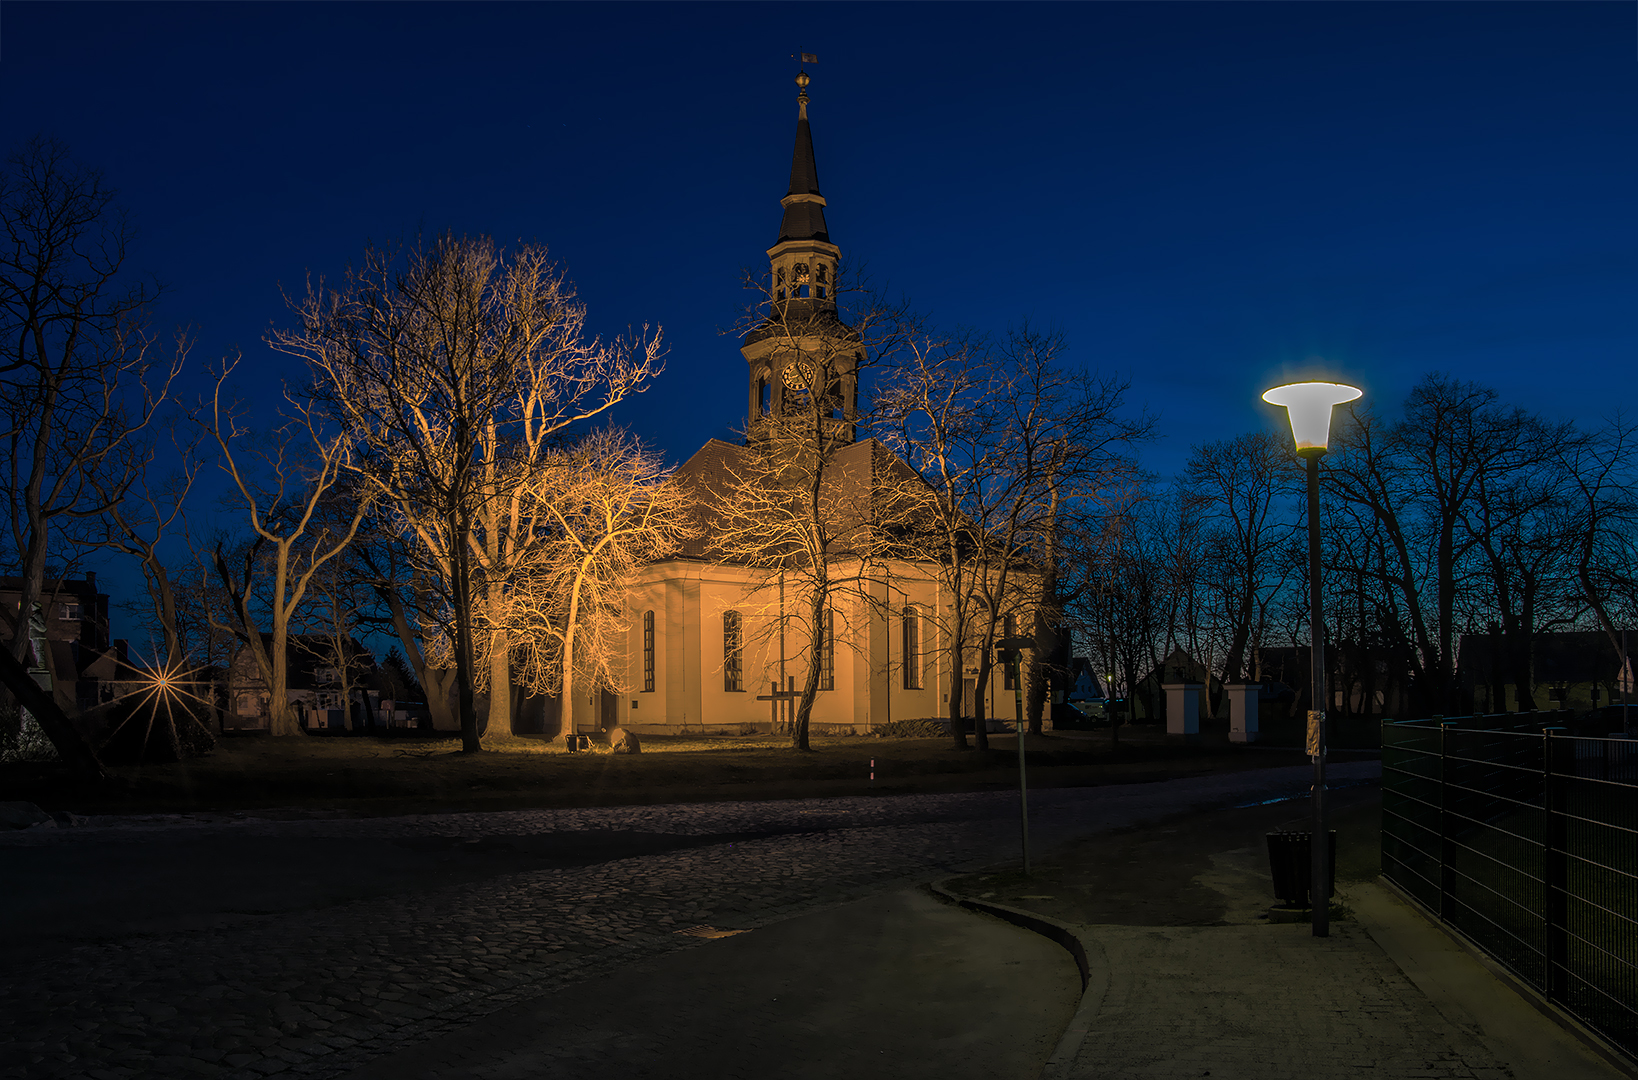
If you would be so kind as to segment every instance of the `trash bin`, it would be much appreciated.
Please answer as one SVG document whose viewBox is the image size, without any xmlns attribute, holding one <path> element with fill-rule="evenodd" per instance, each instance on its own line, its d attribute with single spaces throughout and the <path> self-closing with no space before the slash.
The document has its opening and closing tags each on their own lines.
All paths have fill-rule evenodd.
<svg viewBox="0 0 1638 1080">
<path fill-rule="evenodd" d="M 1310 832 L 1275 832 L 1266 834 L 1274 892 L 1284 905 L 1294 907 L 1308 907 L 1312 877 Z M 1328 865 L 1327 900 L 1334 896 L 1336 864 L 1336 832 L 1332 829 L 1328 834 Z"/>
</svg>

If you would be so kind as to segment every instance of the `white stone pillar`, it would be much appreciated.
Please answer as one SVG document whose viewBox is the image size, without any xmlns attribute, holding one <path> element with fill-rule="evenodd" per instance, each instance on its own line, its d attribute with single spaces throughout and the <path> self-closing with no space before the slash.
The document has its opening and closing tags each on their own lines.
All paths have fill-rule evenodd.
<svg viewBox="0 0 1638 1080">
<path fill-rule="evenodd" d="M 1197 739 L 1199 734 L 1200 693 L 1204 684 L 1187 683 L 1161 684 L 1166 694 L 1166 723 L 1168 736 Z"/>
<path fill-rule="evenodd" d="M 1224 688 L 1228 697 L 1230 718 L 1230 741 L 1248 743 L 1257 741 L 1259 728 L 1258 705 L 1259 683 L 1246 684 L 1227 684 Z"/>
</svg>

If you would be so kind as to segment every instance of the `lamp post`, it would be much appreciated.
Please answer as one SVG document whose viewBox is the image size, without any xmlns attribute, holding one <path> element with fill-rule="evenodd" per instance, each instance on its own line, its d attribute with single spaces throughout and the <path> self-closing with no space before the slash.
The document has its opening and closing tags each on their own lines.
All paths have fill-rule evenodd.
<svg viewBox="0 0 1638 1080">
<path fill-rule="evenodd" d="M 1325 695 L 1318 460 L 1326 454 L 1333 406 L 1358 399 L 1363 393 L 1359 388 L 1331 382 L 1304 382 L 1281 385 L 1264 392 L 1262 400 L 1287 408 L 1297 452 L 1306 461 L 1310 587 L 1311 659 L 1311 708 L 1308 713 L 1306 747 L 1313 763 L 1313 828 L 1310 842 L 1311 864 L 1310 897 L 1313 937 L 1329 936 L 1328 908 L 1330 871 L 1328 834 L 1325 813 Z"/>
</svg>

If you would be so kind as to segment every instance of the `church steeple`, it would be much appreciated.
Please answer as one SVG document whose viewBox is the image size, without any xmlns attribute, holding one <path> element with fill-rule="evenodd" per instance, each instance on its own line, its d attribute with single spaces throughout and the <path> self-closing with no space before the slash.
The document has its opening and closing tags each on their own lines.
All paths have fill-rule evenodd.
<svg viewBox="0 0 1638 1080">
<path fill-rule="evenodd" d="M 802 70 L 795 79 L 799 89 L 797 127 L 788 192 L 780 201 L 784 211 L 776 244 L 766 251 L 770 260 L 769 313 L 761 327 L 747 335 L 741 350 L 749 365 L 749 435 L 753 442 L 767 436 L 766 417 L 789 414 L 816 395 L 826 412 L 827 439 L 853 442 L 857 395 L 855 338 L 837 318 L 835 292 L 840 250 L 830 242 L 824 211 L 827 202 L 820 192 L 808 113 L 810 77 Z"/>
<path fill-rule="evenodd" d="M 803 72 L 797 76 L 799 113 L 795 147 L 793 155 L 789 190 L 781 202 L 785 209 L 778 239 L 780 244 L 791 241 L 816 240 L 825 242 L 829 240 L 824 214 L 825 201 L 819 190 L 817 172 L 807 111 L 808 99 L 806 88 L 811 79 Z"/>
<path fill-rule="evenodd" d="M 795 77 L 798 88 L 798 120 L 789 189 L 781 201 L 784 211 L 776 244 L 768 250 L 775 301 L 816 300 L 824 302 L 813 307 L 834 308 L 834 280 L 840 250 L 831 244 L 824 212 L 826 201 L 819 191 L 816 165 L 808 114 L 810 77 L 803 70 Z"/>
</svg>

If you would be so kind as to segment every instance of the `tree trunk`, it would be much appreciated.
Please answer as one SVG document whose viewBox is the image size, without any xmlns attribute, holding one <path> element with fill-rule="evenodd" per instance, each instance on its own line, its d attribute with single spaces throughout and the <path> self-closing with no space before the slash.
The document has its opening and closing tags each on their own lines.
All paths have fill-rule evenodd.
<svg viewBox="0 0 1638 1080">
<path fill-rule="evenodd" d="M 980 751 L 989 750 L 987 732 L 987 685 L 990 672 L 990 650 L 987 644 L 979 650 L 979 670 L 975 680 L 974 701 L 974 747 Z"/>
<path fill-rule="evenodd" d="M 947 650 L 949 658 L 950 683 L 947 698 L 947 711 L 950 721 L 954 745 L 957 750 L 968 750 L 969 746 L 966 738 L 964 720 L 962 712 L 963 678 L 963 651 L 960 643 L 961 633 L 952 634 L 952 640 Z"/>
<path fill-rule="evenodd" d="M 473 679 L 473 646 L 471 628 L 471 591 L 470 556 L 465 542 L 470 531 L 469 525 L 458 509 L 451 516 L 451 558 L 453 571 L 456 671 L 457 694 L 463 753 L 480 753 L 481 746 L 477 725 Z"/>
<path fill-rule="evenodd" d="M 269 701 L 270 733 L 275 736 L 299 735 L 304 733 L 290 706 L 288 688 L 288 615 L 282 611 L 282 605 L 276 605 L 269 651 L 272 671 L 270 680 Z"/>
<path fill-rule="evenodd" d="M 513 735 L 510 672 L 509 639 L 505 629 L 494 629 L 491 633 L 489 653 L 489 702 L 487 736 L 509 736 Z M 496 601 L 491 597 L 491 617 L 493 626 L 497 615 Z"/>
<path fill-rule="evenodd" d="M 814 590 L 809 603 L 809 622 L 810 644 L 805 680 L 792 729 L 792 749 L 798 751 L 811 751 L 809 731 L 811 713 L 817 695 L 822 666 L 824 648 L 826 644 L 824 618 L 827 589 L 819 588 Z"/>
</svg>

